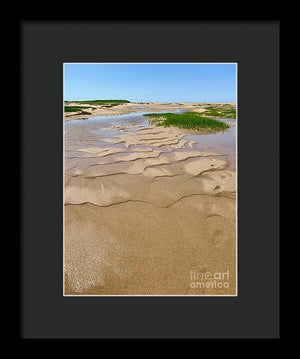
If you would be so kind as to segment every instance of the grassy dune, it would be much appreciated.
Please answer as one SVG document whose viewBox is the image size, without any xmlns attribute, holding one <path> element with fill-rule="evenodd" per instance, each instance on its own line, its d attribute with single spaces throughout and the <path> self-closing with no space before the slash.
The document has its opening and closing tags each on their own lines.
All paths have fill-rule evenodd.
<svg viewBox="0 0 300 359">
<path fill-rule="evenodd" d="M 64 107 L 64 111 L 67 112 L 81 112 L 79 113 L 84 115 L 92 113 L 88 112 L 84 110 L 90 109 L 94 110 L 96 108 L 91 106 L 94 106 L 100 106 L 103 108 L 108 108 L 119 105 L 125 103 L 130 103 L 130 101 L 124 100 L 91 100 L 87 101 L 64 101 L 65 106 Z M 74 106 L 69 106 L 70 102 L 71 103 L 77 104 Z M 84 105 L 86 106 L 81 106 L 79 105 Z M 89 107 L 85 105 L 90 105 Z"/>
<path fill-rule="evenodd" d="M 93 105 L 101 106 L 106 107 L 110 107 L 119 105 L 125 103 L 130 103 L 130 101 L 126 100 L 90 100 L 86 101 L 65 101 L 65 104 L 74 103 L 78 104 Z"/>
<path fill-rule="evenodd" d="M 231 104 L 210 104 L 205 107 L 206 111 L 201 113 L 201 115 L 207 117 L 222 118 L 235 119 L 236 117 L 236 106 Z"/>
<path fill-rule="evenodd" d="M 170 126 L 175 126 L 180 128 L 211 131 L 213 132 L 216 131 L 225 130 L 229 128 L 229 125 L 221 121 L 215 120 L 209 118 L 203 117 L 197 112 L 187 112 L 182 114 L 166 113 L 158 113 L 146 114 L 143 116 L 149 117 L 152 124 L 159 126 L 169 127 Z"/>
<path fill-rule="evenodd" d="M 80 112 L 86 109 L 90 109 L 89 108 L 93 109 L 95 108 L 83 106 L 65 106 L 64 109 L 65 112 Z"/>
</svg>

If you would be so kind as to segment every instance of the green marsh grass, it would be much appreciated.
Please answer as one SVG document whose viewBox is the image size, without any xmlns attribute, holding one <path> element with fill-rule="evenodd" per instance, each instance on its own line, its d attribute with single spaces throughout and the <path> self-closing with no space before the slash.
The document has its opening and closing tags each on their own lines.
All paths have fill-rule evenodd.
<svg viewBox="0 0 300 359">
<path fill-rule="evenodd" d="M 230 126 L 224 122 L 204 117 L 202 117 L 199 113 L 195 112 L 186 112 L 181 114 L 167 113 L 153 113 L 143 115 L 149 117 L 152 124 L 159 126 L 169 127 L 170 126 L 175 126 L 181 128 L 199 130 L 204 130 L 212 132 L 216 131 L 225 130 L 229 128 Z"/>
</svg>

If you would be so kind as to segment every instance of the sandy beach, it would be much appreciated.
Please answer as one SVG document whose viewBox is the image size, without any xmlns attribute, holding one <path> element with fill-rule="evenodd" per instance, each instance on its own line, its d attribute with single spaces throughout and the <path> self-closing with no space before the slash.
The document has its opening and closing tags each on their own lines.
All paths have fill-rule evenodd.
<svg viewBox="0 0 300 359">
<path fill-rule="evenodd" d="M 204 104 L 190 103 L 128 103 L 108 108 L 94 108 L 91 115 L 65 114 L 65 191 L 64 195 L 65 209 L 64 270 L 65 278 L 65 295 L 236 295 L 236 120 L 225 121 L 231 126 L 228 131 L 213 133 L 202 133 L 175 128 L 151 125 L 148 118 L 142 115 L 148 112 L 204 111 Z"/>
</svg>

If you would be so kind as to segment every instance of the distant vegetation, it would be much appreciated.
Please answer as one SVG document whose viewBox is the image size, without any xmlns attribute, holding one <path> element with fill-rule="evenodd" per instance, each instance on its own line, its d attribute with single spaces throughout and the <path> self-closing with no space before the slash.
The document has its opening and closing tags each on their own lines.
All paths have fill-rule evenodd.
<svg viewBox="0 0 300 359">
<path fill-rule="evenodd" d="M 210 104 L 203 108 L 207 111 L 201 113 L 201 115 L 206 117 L 221 118 L 236 119 L 236 106 L 231 104 Z"/>
<path fill-rule="evenodd" d="M 229 128 L 229 125 L 224 122 L 204 117 L 202 117 L 199 113 L 195 112 L 186 112 L 181 114 L 167 113 L 159 113 L 145 114 L 144 116 L 150 117 L 152 124 L 159 126 L 169 127 L 170 126 L 175 126 L 180 128 L 211 131 L 213 132 L 216 131 L 225 130 Z"/>
<path fill-rule="evenodd" d="M 119 105 L 125 103 L 130 103 L 130 101 L 126 100 L 91 100 L 87 101 L 65 101 L 65 104 L 73 103 L 80 104 L 92 105 L 96 105 L 104 107 L 110 107 Z"/>
</svg>

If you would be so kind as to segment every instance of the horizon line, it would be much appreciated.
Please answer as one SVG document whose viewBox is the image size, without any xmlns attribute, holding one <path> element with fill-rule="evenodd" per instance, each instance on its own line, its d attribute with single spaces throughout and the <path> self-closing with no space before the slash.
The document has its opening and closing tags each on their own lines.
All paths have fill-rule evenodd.
<svg viewBox="0 0 300 359">
<path fill-rule="evenodd" d="M 200 101 L 202 100 L 196 101 L 148 101 L 132 101 L 126 100 L 124 101 L 128 101 L 128 103 L 170 103 L 181 103 L 179 102 L 188 103 L 218 103 L 220 102 L 235 103 L 238 101 Z M 65 99 L 64 101 L 72 102 L 81 101 L 116 101 L 125 100 L 123 99 L 87 99 L 73 100 L 69 100 Z"/>
</svg>

